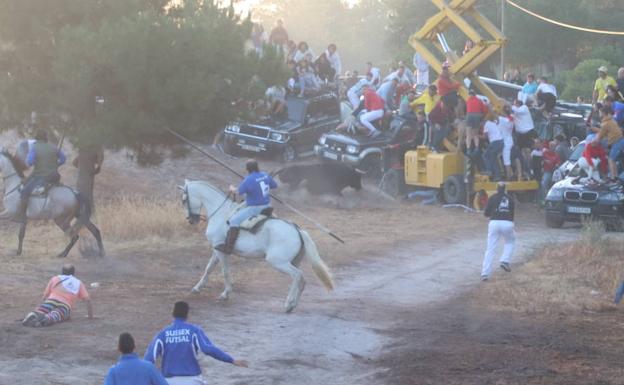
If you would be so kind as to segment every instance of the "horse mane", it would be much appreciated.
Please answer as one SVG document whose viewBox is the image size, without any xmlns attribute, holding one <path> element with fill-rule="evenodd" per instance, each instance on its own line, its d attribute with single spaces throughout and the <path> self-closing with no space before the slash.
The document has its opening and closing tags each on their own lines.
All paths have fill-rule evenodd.
<svg viewBox="0 0 624 385">
<path fill-rule="evenodd" d="M 5 156 L 8 158 L 16 172 L 20 178 L 24 178 L 25 177 L 24 172 L 27 168 L 23 161 L 17 158 L 5 150 L 5 151 L 0 152 L 0 154 Z"/>
<path fill-rule="evenodd" d="M 218 193 L 222 196 L 225 197 L 227 194 L 217 187 L 213 186 L 213 185 L 206 181 L 196 180 L 197 181 L 192 181 L 192 183 L 200 184 L 201 185 L 209 188 L 214 191 Z"/>
</svg>

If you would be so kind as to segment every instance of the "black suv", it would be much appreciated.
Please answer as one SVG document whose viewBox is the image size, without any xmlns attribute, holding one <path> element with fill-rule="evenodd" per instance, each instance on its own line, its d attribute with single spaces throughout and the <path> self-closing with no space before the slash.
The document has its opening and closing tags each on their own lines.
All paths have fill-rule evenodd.
<svg viewBox="0 0 624 385">
<path fill-rule="evenodd" d="M 609 229 L 621 230 L 624 216 L 624 192 L 621 185 L 589 184 L 582 182 L 582 178 L 578 175 L 578 167 L 570 172 L 570 176 L 554 184 L 547 194 L 545 202 L 545 218 L 547 226 L 554 228 L 559 228 L 566 222 L 581 222 L 585 217 L 604 221 Z"/>
<path fill-rule="evenodd" d="M 578 104 L 562 102 L 557 102 L 550 121 L 546 120 L 542 115 L 541 111 L 533 110 L 533 115 L 535 126 L 540 138 L 544 140 L 552 140 L 557 134 L 562 134 L 568 139 L 574 136 L 578 138 L 582 139 L 588 134 L 587 129 L 586 120 L 591 112 L 591 105 L 585 104 Z"/>
<path fill-rule="evenodd" d="M 382 172 L 382 155 L 385 147 L 396 142 L 399 137 L 404 130 L 413 128 L 417 123 L 413 120 L 405 119 L 397 115 L 392 117 L 387 129 L 382 130 L 380 135 L 374 138 L 370 138 L 365 136 L 350 136 L 343 133 L 334 131 L 323 135 L 319 139 L 318 144 L 314 147 L 314 151 L 319 158 L 323 160 L 332 160 L 346 163 L 372 177 L 380 177 Z"/>
<path fill-rule="evenodd" d="M 254 123 L 239 121 L 229 123 L 224 130 L 224 151 L 229 154 L 234 155 L 241 151 L 269 154 L 282 161 L 291 161 L 299 157 L 313 154 L 313 147 L 321 135 L 336 127 L 340 122 L 340 107 L 337 95 L 333 91 L 313 96 L 298 97 L 293 95 L 287 96 L 287 114 L 283 117 L 271 117 Z"/>
</svg>

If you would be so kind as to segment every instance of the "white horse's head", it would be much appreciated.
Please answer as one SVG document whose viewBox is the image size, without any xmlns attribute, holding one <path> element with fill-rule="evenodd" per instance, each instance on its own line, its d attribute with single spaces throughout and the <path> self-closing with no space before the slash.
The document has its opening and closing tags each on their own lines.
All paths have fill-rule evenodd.
<svg viewBox="0 0 624 385">
<path fill-rule="evenodd" d="M 219 189 L 204 181 L 193 181 L 185 180 L 184 186 L 177 186 L 182 192 L 182 202 L 187 212 L 187 220 L 193 225 L 198 223 L 201 219 L 201 209 L 205 207 L 207 214 L 207 221 L 217 211 L 223 207 L 228 200 L 228 196 Z"/>
</svg>

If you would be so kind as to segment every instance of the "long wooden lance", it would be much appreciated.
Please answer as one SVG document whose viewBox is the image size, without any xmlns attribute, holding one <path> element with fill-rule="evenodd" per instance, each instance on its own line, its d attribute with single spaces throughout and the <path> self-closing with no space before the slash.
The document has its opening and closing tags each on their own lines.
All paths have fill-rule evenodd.
<svg viewBox="0 0 624 385">
<path fill-rule="evenodd" d="M 244 179 L 243 175 L 232 168 L 224 162 L 215 157 L 179 133 L 167 127 L 163 128 L 172 135 L 207 157 L 242 179 Z M 329 229 L 286 202 L 275 194 L 271 193 L 272 198 L 293 212 L 306 220 L 322 231 L 341 243 L 346 243 L 340 237 L 335 234 Z"/>
</svg>

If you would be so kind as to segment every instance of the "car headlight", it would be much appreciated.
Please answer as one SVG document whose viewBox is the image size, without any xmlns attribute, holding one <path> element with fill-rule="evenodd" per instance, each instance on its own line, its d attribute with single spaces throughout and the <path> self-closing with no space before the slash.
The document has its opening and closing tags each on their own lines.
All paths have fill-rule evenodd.
<svg viewBox="0 0 624 385">
<path fill-rule="evenodd" d="M 354 145 L 348 145 L 346 148 L 347 153 L 354 154 L 358 153 L 358 147 Z"/>
<path fill-rule="evenodd" d="M 564 190 L 561 188 L 551 188 L 548 192 L 548 193 L 546 197 L 547 199 L 556 200 L 560 200 L 562 199 L 564 194 Z"/>
<path fill-rule="evenodd" d="M 603 200 L 612 201 L 620 201 L 624 200 L 624 195 L 623 193 L 611 191 L 612 192 L 608 192 L 601 195 L 601 199 Z"/>
<path fill-rule="evenodd" d="M 326 139 L 327 139 L 325 135 L 322 135 L 319 139 L 319 144 L 324 146 L 326 143 Z"/>
<path fill-rule="evenodd" d="M 231 124 L 226 127 L 226 131 L 237 133 L 241 132 L 240 131 L 240 126 L 239 126 L 235 124 Z"/>
<path fill-rule="evenodd" d="M 277 132 L 273 132 L 270 134 L 270 138 L 273 140 L 278 141 L 283 141 L 285 137 L 286 136 L 282 134 Z"/>
</svg>

